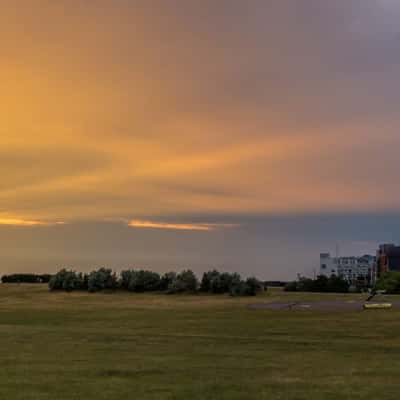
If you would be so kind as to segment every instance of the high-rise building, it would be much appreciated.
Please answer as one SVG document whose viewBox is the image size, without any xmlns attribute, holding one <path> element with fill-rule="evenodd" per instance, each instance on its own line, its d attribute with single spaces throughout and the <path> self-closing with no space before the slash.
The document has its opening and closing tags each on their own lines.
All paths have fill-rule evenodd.
<svg viewBox="0 0 400 400">
<path fill-rule="evenodd" d="M 400 247 L 393 244 L 384 244 L 379 246 L 379 248 L 377 251 L 377 266 L 376 268 L 377 272 L 377 276 L 379 276 L 383 273 L 391 271 L 400 271 Z"/>
</svg>

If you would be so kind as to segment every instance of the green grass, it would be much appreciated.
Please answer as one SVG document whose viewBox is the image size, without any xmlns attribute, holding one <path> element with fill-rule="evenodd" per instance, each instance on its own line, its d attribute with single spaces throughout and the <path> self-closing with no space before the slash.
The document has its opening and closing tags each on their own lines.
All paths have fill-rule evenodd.
<svg viewBox="0 0 400 400">
<path fill-rule="evenodd" d="M 260 297 L 235 299 L 225 296 L 184 296 L 117 294 L 51 293 L 43 285 L 0 285 L 0 399 L 14 400 L 101 399 L 288 399 L 358 399 L 373 398 L 398 400 L 400 391 L 400 310 L 332 312 L 247 310 L 246 304 L 254 302 L 285 301 L 342 297 L 359 298 L 359 295 L 341 295 L 289 294 L 276 290 Z"/>
</svg>

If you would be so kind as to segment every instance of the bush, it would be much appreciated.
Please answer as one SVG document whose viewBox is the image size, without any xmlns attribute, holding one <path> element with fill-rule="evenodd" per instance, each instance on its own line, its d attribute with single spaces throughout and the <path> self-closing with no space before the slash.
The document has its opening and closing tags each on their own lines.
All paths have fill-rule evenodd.
<svg viewBox="0 0 400 400">
<path fill-rule="evenodd" d="M 248 278 L 244 281 L 239 281 L 232 285 L 230 292 L 231 296 L 254 296 L 258 293 L 264 290 L 263 283 L 255 278 L 251 277 L 252 278 Z"/>
<path fill-rule="evenodd" d="M 20 273 L 18 274 L 5 275 L 1 277 L 2 284 L 3 283 L 49 283 L 51 276 L 50 274 L 22 274 Z"/>
<path fill-rule="evenodd" d="M 123 289 L 128 290 L 129 288 L 129 283 L 131 278 L 132 270 L 125 270 L 121 272 L 120 279 L 120 287 Z"/>
<path fill-rule="evenodd" d="M 196 293 L 199 288 L 199 283 L 193 271 L 189 270 L 185 270 L 178 274 L 174 272 L 168 272 L 161 276 L 158 273 L 146 270 L 125 270 L 121 272 L 119 280 L 111 269 L 102 268 L 87 274 L 77 273 L 71 270 L 63 269 L 56 273 L 49 281 L 49 286 L 50 290 L 64 290 L 68 291 L 77 290 L 87 290 L 90 292 L 96 292 L 104 290 L 115 290 L 118 288 L 125 290 L 136 292 L 161 291 L 171 294 L 176 293 Z M 242 282 L 240 275 L 233 273 L 223 273 L 213 270 L 203 274 L 200 290 L 210 293 L 229 293 L 235 296 L 246 296 L 255 295 L 260 291 L 264 290 L 263 283 L 255 278 L 249 278 Z"/>
<path fill-rule="evenodd" d="M 174 272 L 167 272 L 161 277 L 160 282 L 160 290 L 163 291 L 167 291 L 169 287 L 173 282 L 176 278 L 177 274 Z"/>
<path fill-rule="evenodd" d="M 112 273 L 112 269 L 100 268 L 99 270 L 91 272 L 88 277 L 88 288 L 89 292 L 95 292 L 105 290 L 114 290 L 118 287 L 118 282 L 115 273 Z"/>
<path fill-rule="evenodd" d="M 233 273 L 234 274 L 226 273 L 220 273 L 216 270 L 212 270 L 204 273 L 202 279 L 200 287 L 200 291 L 205 292 L 217 294 L 230 293 L 232 286 L 237 285 L 241 279 L 239 274 Z"/>
<path fill-rule="evenodd" d="M 315 280 L 307 278 L 301 278 L 297 281 L 289 282 L 285 287 L 285 291 L 312 292 L 316 292 L 347 293 L 349 290 L 349 283 L 341 278 L 334 275 L 330 277 L 322 276 L 318 276 Z"/>
<path fill-rule="evenodd" d="M 393 272 L 388 272 L 379 277 L 379 278 L 376 283 L 374 289 L 377 290 L 384 290 L 389 294 L 400 294 L 400 272 L 396 272 L 392 271 Z"/>
<path fill-rule="evenodd" d="M 285 285 L 284 290 L 285 291 L 289 292 L 293 292 L 297 291 L 297 286 L 298 286 L 296 281 L 291 281 L 293 282 L 289 282 Z"/>
<path fill-rule="evenodd" d="M 329 292 L 342 293 L 347 293 L 349 290 L 350 284 L 345 280 L 337 276 L 333 275 L 329 278 L 328 277 L 327 286 L 327 291 Z"/>
<path fill-rule="evenodd" d="M 140 270 L 138 271 L 131 271 L 131 274 L 128 286 L 128 290 L 136 292 L 156 291 L 160 289 L 160 281 L 161 279 L 159 274 L 151 271 Z"/>
<path fill-rule="evenodd" d="M 198 286 L 198 282 L 196 277 L 194 273 L 190 270 L 185 270 L 175 276 L 175 277 L 168 287 L 167 293 L 171 294 L 178 293 L 189 292 L 193 293 L 197 291 Z"/>
<path fill-rule="evenodd" d="M 126 290 L 137 292 L 155 291 L 160 290 L 161 284 L 161 278 L 159 274 L 151 271 L 143 270 L 137 270 L 139 271 L 131 270 L 126 270 L 121 273 L 120 287 Z"/>
<path fill-rule="evenodd" d="M 258 293 L 264 290 L 264 286 L 262 282 L 258 280 L 254 277 L 247 278 L 245 282 L 248 288 L 247 293 L 245 294 L 249 295 L 254 296 Z"/>
<path fill-rule="evenodd" d="M 75 290 L 84 289 L 84 278 L 82 274 L 77 274 L 75 271 L 63 269 L 60 271 L 51 278 L 49 282 L 49 286 L 50 290 L 64 290 L 69 292 Z"/>
<path fill-rule="evenodd" d="M 211 281 L 216 278 L 219 277 L 220 273 L 218 271 L 214 270 L 206 272 L 205 272 L 202 277 L 201 283 L 200 286 L 200 291 L 205 292 L 210 292 L 211 290 Z"/>
</svg>

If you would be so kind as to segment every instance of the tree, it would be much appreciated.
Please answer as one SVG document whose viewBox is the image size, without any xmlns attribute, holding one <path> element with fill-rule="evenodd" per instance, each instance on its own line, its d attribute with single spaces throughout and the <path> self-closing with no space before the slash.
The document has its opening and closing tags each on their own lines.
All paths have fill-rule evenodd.
<svg viewBox="0 0 400 400">
<path fill-rule="evenodd" d="M 393 272 L 388 272 L 380 276 L 375 285 L 375 290 L 384 290 L 389 294 L 399 294 L 400 292 L 400 272 L 391 271 Z"/>
<path fill-rule="evenodd" d="M 130 278 L 128 286 L 128 290 L 136 292 L 140 292 L 153 291 L 159 290 L 160 284 L 161 279 L 159 274 L 151 271 L 140 270 L 138 271 L 131 271 Z"/>
<path fill-rule="evenodd" d="M 131 277 L 132 273 L 132 270 L 124 270 L 123 272 L 122 270 L 120 277 L 121 275 L 120 282 L 120 287 L 123 289 L 128 290 Z"/>
<path fill-rule="evenodd" d="M 301 278 L 297 281 L 289 282 L 285 287 L 284 291 L 314 292 L 322 292 L 347 293 L 349 289 L 349 283 L 345 280 L 340 277 L 333 275 L 329 278 L 325 276 L 321 275 L 314 280 L 307 278 Z"/>
<path fill-rule="evenodd" d="M 349 290 L 350 285 L 347 281 L 335 275 L 333 275 L 328 279 L 327 286 L 327 292 L 343 293 L 347 293 Z"/>
<path fill-rule="evenodd" d="M 258 280 L 254 277 L 249 277 L 251 278 L 247 278 L 245 282 L 248 288 L 247 295 L 254 296 L 258 293 L 264 290 L 264 287 L 262 282 Z"/>
<path fill-rule="evenodd" d="M 18 274 L 4 275 L 0 278 L 3 283 L 49 283 L 51 276 L 50 274 L 36 274 L 16 273 Z"/>
<path fill-rule="evenodd" d="M 196 293 L 199 288 L 199 283 L 195 274 L 190 270 L 185 270 L 177 274 L 174 272 L 168 272 L 161 276 L 159 273 L 147 270 L 125 270 L 121 272 L 119 280 L 114 272 L 110 269 L 105 268 L 101 268 L 88 273 L 90 274 L 77 273 L 71 270 L 63 269 L 58 272 L 50 279 L 49 286 L 50 290 L 64 290 L 68 291 L 77 290 L 87 290 L 90 292 L 96 292 L 104 290 L 114 290 L 118 288 L 135 292 L 159 291 L 163 291 L 167 293 Z M 263 284 L 255 278 L 249 278 L 242 282 L 240 275 L 233 273 L 221 273 L 214 270 L 204 273 L 200 287 L 202 290 L 211 293 L 230 293 L 233 295 L 254 295 L 263 289 Z"/>
<path fill-rule="evenodd" d="M 217 294 L 230 293 L 231 289 L 233 285 L 237 285 L 241 280 L 240 275 L 235 273 L 231 274 L 226 272 L 220 274 L 217 270 L 213 270 L 204 273 L 202 279 L 200 287 L 200 291 Z"/>
<path fill-rule="evenodd" d="M 176 273 L 174 272 L 167 272 L 161 277 L 160 282 L 160 290 L 165 291 L 167 291 L 169 287 L 176 278 Z"/>
<path fill-rule="evenodd" d="M 203 274 L 200 286 L 200 291 L 205 292 L 211 292 L 211 284 L 212 280 L 217 278 L 221 275 L 220 274 L 217 270 L 214 269 L 214 270 L 203 273 Z"/>
<path fill-rule="evenodd" d="M 49 286 L 50 290 L 64 290 L 69 292 L 75 290 L 82 289 L 84 285 L 83 284 L 83 278 L 82 274 L 77 274 L 75 271 L 63 269 L 58 272 L 51 278 L 49 282 Z"/>
<path fill-rule="evenodd" d="M 192 293 L 197 291 L 198 286 L 198 282 L 196 277 L 194 273 L 190 270 L 185 270 L 180 273 L 176 275 L 175 279 L 171 282 L 168 288 L 168 293 L 172 294 L 175 293 L 191 292 Z"/>
<path fill-rule="evenodd" d="M 289 292 L 293 292 L 297 291 L 297 286 L 298 286 L 296 281 L 291 281 L 293 282 L 289 282 L 285 285 L 284 290 L 285 291 Z"/>
<path fill-rule="evenodd" d="M 64 274 L 64 279 L 62 285 L 62 289 L 68 292 L 75 290 L 77 290 L 81 288 L 82 284 L 81 276 L 80 276 L 73 271 L 67 271 L 65 275 Z"/>
<path fill-rule="evenodd" d="M 233 285 L 232 286 L 230 292 L 231 296 L 254 296 L 258 293 L 263 290 L 263 286 L 262 282 L 253 277 L 251 277 L 244 280 L 246 281 L 240 280 Z"/>
<path fill-rule="evenodd" d="M 109 290 L 115 290 L 117 287 L 117 276 L 113 273 L 111 269 L 101 268 L 99 270 L 91 272 L 88 277 L 88 288 L 89 292 L 95 292 L 108 289 Z"/>
</svg>

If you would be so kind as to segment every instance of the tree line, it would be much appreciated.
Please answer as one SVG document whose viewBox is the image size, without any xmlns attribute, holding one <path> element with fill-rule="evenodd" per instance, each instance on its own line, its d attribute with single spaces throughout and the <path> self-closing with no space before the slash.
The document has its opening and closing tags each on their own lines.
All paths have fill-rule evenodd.
<svg viewBox="0 0 400 400">
<path fill-rule="evenodd" d="M 174 272 L 170 272 L 163 274 L 147 270 L 124 270 L 118 275 L 110 269 L 105 268 L 101 268 L 88 273 L 83 273 L 65 269 L 61 270 L 51 277 L 49 284 L 49 288 L 53 291 L 60 290 L 69 292 L 77 290 L 84 290 L 90 292 L 125 290 L 131 292 L 141 293 L 146 292 L 161 292 L 169 294 L 186 293 L 195 293 L 199 292 L 217 294 L 229 294 L 233 296 L 253 296 L 264 290 L 264 286 L 262 282 L 253 277 L 245 279 L 242 279 L 238 273 L 221 273 L 216 270 L 205 272 L 200 282 L 192 270 L 185 270 L 178 273 Z"/>
<path fill-rule="evenodd" d="M 315 279 L 304 278 L 300 278 L 296 281 L 289 282 L 284 289 L 286 291 L 309 292 L 325 292 L 346 293 L 354 289 L 347 281 L 338 276 L 332 275 L 331 277 L 319 276 Z M 378 278 L 372 288 L 373 291 L 384 291 L 388 294 L 400 294 L 400 271 L 391 271 L 382 274 Z M 355 290 L 361 290 L 366 288 L 357 288 L 356 286 Z"/>
<path fill-rule="evenodd" d="M 1 278 L 2 283 L 49 283 L 50 279 L 51 279 L 52 275 L 48 274 L 42 274 L 24 273 L 22 273 L 17 274 L 3 275 Z"/>
<path fill-rule="evenodd" d="M 350 285 L 347 281 L 335 275 L 328 277 L 321 275 L 314 279 L 307 278 L 301 277 L 296 281 L 290 282 L 285 286 L 284 290 L 294 292 L 318 292 L 345 293 L 349 292 Z"/>
</svg>

